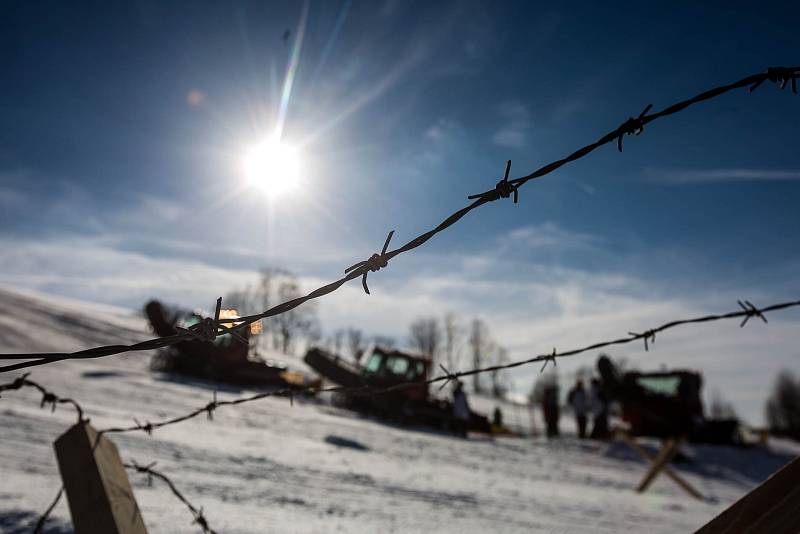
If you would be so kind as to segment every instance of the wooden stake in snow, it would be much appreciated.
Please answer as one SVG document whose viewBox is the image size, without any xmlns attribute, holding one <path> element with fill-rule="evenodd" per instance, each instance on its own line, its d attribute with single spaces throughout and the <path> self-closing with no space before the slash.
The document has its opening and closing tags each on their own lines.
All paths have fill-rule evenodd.
<svg viewBox="0 0 800 534">
<path fill-rule="evenodd" d="M 696 534 L 733 533 L 774 533 L 779 534 L 800 532 L 800 456 L 775 473 L 769 478 L 700 529 Z"/>
<path fill-rule="evenodd" d="M 75 534 L 148 534 L 116 446 L 104 436 L 100 435 L 85 421 L 81 421 L 57 439 L 54 445 L 60 471 L 68 501 Z"/>
</svg>

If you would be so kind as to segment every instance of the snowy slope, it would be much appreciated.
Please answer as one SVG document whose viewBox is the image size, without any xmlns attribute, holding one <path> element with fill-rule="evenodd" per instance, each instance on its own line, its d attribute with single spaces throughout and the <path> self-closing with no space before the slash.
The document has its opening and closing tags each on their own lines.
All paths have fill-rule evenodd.
<svg viewBox="0 0 800 534">
<path fill-rule="evenodd" d="M 143 433 L 114 435 L 124 460 L 159 463 L 155 467 L 171 477 L 191 502 L 202 507 L 210 525 L 219 532 L 506 532 L 689 531 L 703 524 L 791 458 L 787 450 L 694 447 L 686 451 L 697 460 L 676 468 L 708 498 L 702 502 L 691 500 L 668 479 L 658 478 L 649 493 L 640 496 L 633 491 L 646 467 L 626 446 L 586 442 L 567 437 L 553 444 L 540 439 L 462 440 L 437 433 L 393 427 L 334 408 L 319 401 L 295 401 L 293 408 L 286 399 L 265 399 L 256 403 L 218 409 L 213 422 L 200 418 L 156 431 L 151 438 Z M 149 373 L 147 354 L 131 354 L 95 360 L 62 362 L 33 369 L 31 377 L 63 396 L 72 396 L 82 404 L 96 428 L 170 417 L 208 403 L 216 386 Z M 54 413 L 39 408 L 39 395 L 31 390 L 6 392 L 0 400 L 0 466 L 0 531 L 28 532 L 30 520 L 44 510 L 61 485 L 51 443 L 75 421 L 74 411 L 62 406 Z M 140 340 L 148 336 L 143 320 L 123 311 L 0 291 L 0 351 L 79 349 L 93 345 Z M 189 513 L 164 486 L 130 474 L 149 532 L 197 532 Z M 69 531 L 69 513 L 65 500 L 54 509 L 51 532 Z M 335 445 L 333 436 L 363 444 L 363 450 Z M 227 400 L 247 391 L 220 387 L 219 397 Z M 11 381 L 15 375 L 3 375 L 0 382 Z"/>
</svg>

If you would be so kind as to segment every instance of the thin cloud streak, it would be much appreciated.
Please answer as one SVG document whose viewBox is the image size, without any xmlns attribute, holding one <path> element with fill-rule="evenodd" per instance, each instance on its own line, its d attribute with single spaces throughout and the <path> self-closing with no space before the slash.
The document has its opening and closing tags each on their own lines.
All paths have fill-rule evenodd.
<svg viewBox="0 0 800 534">
<path fill-rule="evenodd" d="M 708 169 L 704 170 L 696 169 L 658 169 L 650 168 L 645 170 L 645 174 L 651 181 L 669 185 L 678 185 L 712 183 L 737 182 L 792 181 L 800 180 L 800 170 L 783 170 L 736 168 Z"/>
</svg>

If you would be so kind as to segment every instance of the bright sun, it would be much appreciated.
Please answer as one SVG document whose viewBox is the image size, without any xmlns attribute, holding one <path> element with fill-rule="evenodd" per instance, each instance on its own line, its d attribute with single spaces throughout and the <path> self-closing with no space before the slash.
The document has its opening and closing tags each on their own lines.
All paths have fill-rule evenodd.
<svg viewBox="0 0 800 534">
<path fill-rule="evenodd" d="M 244 164 L 245 175 L 248 183 L 262 190 L 271 196 L 276 196 L 286 192 L 296 186 L 299 180 L 300 170 L 299 156 L 297 150 L 286 144 L 272 138 L 251 148 L 245 155 Z"/>
</svg>

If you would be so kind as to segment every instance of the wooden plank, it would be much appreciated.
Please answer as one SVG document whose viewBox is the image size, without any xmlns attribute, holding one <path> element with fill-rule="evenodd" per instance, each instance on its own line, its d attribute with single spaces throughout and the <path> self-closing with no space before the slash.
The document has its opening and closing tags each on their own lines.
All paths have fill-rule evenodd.
<svg viewBox="0 0 800 534">
<path fill-rule="evenodd" d="M 86 421 L 75 425 L 57 439 L 54 445 L 59 467 L 69 506 L 75 534 L 146 534 L 147 532 L 125 470 L 116 447 L 109 439 L 99 435 Z"/>
<path fill-rule="evenodd" d="M 765 481 L 698 530 L 696 534 L 737 533 L 749 533 L 794 534 L 800 532 L 800 456 L 778 471 Z"/>
<path fill-rule="evenodd" d="M 637 489 L 637 491 L 641 493 L 647 490 L 648 487 L 658 474 L 671 460 L 676 453 L 682 440 L 668 439 L 663 445 L 661 450 L 651 465 L 651 468 L 645 476 Z"/>
<path fill-rule="evenodd" d="M 670 478 L 690 495 L 695 498 L 702 500 L 704 499 L 703 495 L 681 477 L 667 464 L 662 467 L 662 472 Z M 647 462 L 654 463 L 656 458 L 650 454 L 626 433 L 621 433 L 619 434 L 626 443 L 630 446 Z"/>
</svg>

